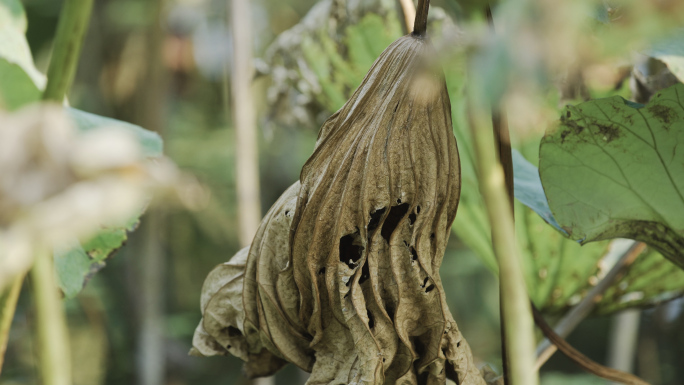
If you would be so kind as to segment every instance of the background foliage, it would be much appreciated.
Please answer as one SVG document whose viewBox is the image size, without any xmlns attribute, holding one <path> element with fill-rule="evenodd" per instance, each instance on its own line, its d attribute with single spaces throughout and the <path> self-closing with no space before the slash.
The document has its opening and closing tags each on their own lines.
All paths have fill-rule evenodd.
<svg viewBox="0 0 684 385">
<path fill-rule="evenodd" d="M 154 229 L 144 227 L 127 236 L 135 221 L 124 228 L 109 229 L 79 247 L 57 253 L 57 267 L 68 258 L 61 286 L 66 294 L 77 385 L 141 383 L 139 366 L 147 363 L 140 354 L 147 305 L 140 300 L 140 289 L 152 278 L 163 288 L 157 299 L 164 315 L 154 322 L 164 337 L 164 347 L 157 352 L 165 368 L 165 384 L 242 384 L 239 360 L 234 357 L 203 359 L 186 356 L 199 314 L 199 290 L 208 270 L 237 252 L 233 132 L 222 79 L 224 64 L 230 61 L 230 33 L 225 21 L 225 0 L 165 1 L 160 21 L 154 0 L 104 0 L 96 2 L 75 81 L 69 100 L 81 129 L 93 123 L 86 111 L 157 129 L 164 139 L 165 153 L 184 169 L 196 174 L 212 193 L 206 208 L 193 213 L 172 209 L 161 212 Z M 255 81 L 260 119 L 260 176 L 263 213 L 297 177 L 302 164 L 310 156 L 320 123 L 344 103 L 378 55 L 388 44 L 406 32 L 396 1 L 370 1 L 344 11 L 334 6 L 338 1 L 288 0 L 260 0 L 252 3 L 259 76 Z M 444 64 L 463 169 L 463 193 L 457 219 L 441 272 L 452 312 L 477 357 L 500 366 L 497 288 L 487 220 L 477 188 L 463 96 L 467 78 L 462 51 L 448 58 Z M 550 316 L 560 315 L 584 296 L 610 265 L 599 260 L 609 246 L 603 241 L 580 246 L 546 224 L 533 210 L 516 201 L 516 229 L 524 253 L 526 277 L 533 301 Z M 40 97 L 37 86 L 43 83 L 61 1 L 23 0 L 24 16 L 17 1 L 2 0 L 0 11 L 0 94 L 10 110 Z M 681 301 L 672 301 L 643 312 L 636 372 L 656 384 L 677 384 L 684 374 L 684 319 Z M 627 306 L 659 303 L 682 294 L 684 274 L 655 252 L 649 250 L 604 294 L 595 313 L 608 314 Z M 33 355 L 31 291 L 25 287 L 14 321 L 7 358 L 0 380 L 1 385 L 38 383 Z M 481 1 L 433 1 L 430 29 L 438 47 L 468 45 L 460 31 L 484 27 Z M 513 138 L 519 153 L 515 173 L 538 165 L 539 143 L 549 120 L 560 117 L 559 101 L 568 99 L 562 91 L 550 86 L 541 92 L 547 97 L 539 103 L 552 118 L 519 126 L 512 117 Z M 609 318 L 600 315 L 585 321 L 568 340 L 588 355 L 602 363 L 606 353 Z M 599 384 L 603 381 L 584 375 L 558 354 L 542 369 L 543 384 Z M 154 278 L 141 275 L 147 237 L 153 231 L 160 240 L 163 255 Z M 661 58 L 681 80 L 681 49 L 677 39 L 665 40 L 650 55 Z M 165 77 L 156 86 L 163 118 L 156 128 L 149 126 L 150 71 L 161 71 Z M 587 82 L 590 96 L 629 95 L 628 80 L 623 79 L 612 88 Z M 638 23 L 632 33 L 655 38 L 671 31 L 667 22 L 655 29 Z M 276 376 L 279 384 L 304 383 L 300 373 L 290 367 Z M 154 136 L 140 138 L 150 156 L 162 151 Z M 496 65 L 516 67 L 515 55 L 501 51 Z M 616 32 L 608 30 L 601 36 L 603 44 L 616 46 Z M 161 55 L 160 67 L 153 67 L 155 48 Z M 113 258 L 104 262 L 106 251 L 120 248 Z M 155 35 L 156 22 L 162 23 L 163 35 Z M 600 20 L 590 27 L 603 34 Z M 506 73 L 494 65 L 493 74 Z M 90 278 L 106 262 L 108 267 Z M 78 293 L 87 277 L 91 281 Z M 25 32 L 28 46 L 20 38 Z"/>
</svg>

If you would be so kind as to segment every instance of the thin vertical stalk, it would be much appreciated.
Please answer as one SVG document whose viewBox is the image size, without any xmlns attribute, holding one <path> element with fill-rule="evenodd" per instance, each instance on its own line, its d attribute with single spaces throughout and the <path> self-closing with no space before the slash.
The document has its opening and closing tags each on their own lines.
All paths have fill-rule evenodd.
<svg viewBox="0 0 684 385">
<path fill-rule="evenodd" d="M 522 270 L 522 260 L 515 236 L 513 218 L 503 170 L 497 159 L 494 140 L 490 126 L 490 114 L 484 103 L 484 96 L 479 91 L 475 81 L 469 90 L 471 104 L 469 108 L 470 127 L 474 141 L 480 190 L 483 195 L 492 229 L 492 238 L 494 250 L 499 266 L 499 279 L 501 287 L 501 303 L 506 355 L 508 359 L 509 379 L 510 385 L 537 385 L 539 381 L 534 365 L 535 360 L 534 329 L 531 308 Z"/>
<path fill-rule="evenodd" d="M 502 105 L 493 105 L 491 109 L 491 115 L 495 147 L 498 155 L 498 160 L 503 170 L 506 190 L 512 217 L 514 218 L 514 192 L 512 155 L 509 131 L 505 111 Z M 502 292 L 504 286 L 500 285 L 500 297 L 499 309 L 501 322 L 500 327 L 502 354 L 503 379 L 504 385 L 509 384 L 508 355 L 506 345 L 506 332 L 505 321 L 503 314 L 502 300 L 504 296 Z M 494 23 L 491 8 L 487 5 L 485 11 L 485 15 L 492 34 L 495 33 Z"/>
<path fill-rule="evenodd" d="M 61 103 L 66 93 L 69 89 L 73 81 L 83 41 L 88 24 L 94 0 L 66 0 L 60 14 L 52 55 L 47 73 L 48 80 L 42 99 Z"/>
<path fill-rule="evenodd" d="M 165 264 L 163 251 L 160 243 L 159 228 L 163 222 L 160 211 L 153 211 L 146 215 L 141 229 L 143 237 L 139 238 L 138 246 L 141 251 L 141 269 L 140 328 L 138 333 L 137 364 L 138 384 L 143 385 L 161 385 L 165 383 L 165 376 L 166 359 L 163 328 L 164 320 L 164 298 L 163 291 Z"/>
<path fill-rule="evenodd" d="M 4 292 L 0 293 L 0 372 L 1 374 L 3 365 L 9 337 L 9 332 L 12 322 L 24 278 L 24 274 L 19 274 L 14 280 L 9 287 L 5 288 Z"/>
<path fill-rule="evenodd" d="M 71 370 L 71 360 L 66 319 L 55 277 L 52 254 L 48 249 L 44 249 L 35 255 L 34 265 L 31 271 L 31 281 L 33 288 L 36 311 L 36 325 L 39 346 L 38 350 L 40 371 L 43 385 L 72 385 Z"/>
<path fill-rule="evenodd" d="M 249 245 L 259 225 L 261 218 L 258 154 L 257 134 L 255 110 L 252 91 L 252 81 L 254 72 L 253 63 L 251 27 L 251 15 L 248 0 L 232 0 L 231 19 L 233 38 L 233 64 L 231 76 L 232 106 L 232 111 L 236 136 L 236 177 L 240 239 L 241 246 Z"/>
<path fill-rule="evenodd" d="M 250 244 L 258 228 L 261 218 L 259 172 L 256 115 L 252 90 L 252 81 L 254 74 L 252 44 L 250 2 L 246 0 L 232 0 L 232 6 L 229 11 L 233 37 L 233 64 L 230 78 L 233 122 L 235 130 L 236 160 L 236 179 L 239 228 L 239 238 L 241 246 L 246 246 Z M 272 385 L 276 383 L 274 377 L 253 379 L 252 385 Z"/>
<path fill-rule="evenodd" d="M 36 322 L 39 345 L 39 363 L 43 385 L 68 385 L 72 384 L 71 371 L 71 359 L 66 318 L 55 278 L 52 254 L 47 248 L 34 255 L 34 264 L 31 270 L 31 279 L 34 291 L 34 299 L 36 310 Z M 52 55 L 48 69 L 48 81 L 43 96 L 44 100 L 61 102 L 72 84 L 85 33 L 92 9 L 93 0 L 66 0 L 60 14 Z"/>
<path fill-rule="evenodd" d="M 514 213 L 514 179 L 512 155 L 510 136 L 508 125 L 507 118 L 503 104 L 493 105 L 491 111 L 495 145 L 498 154 L 498 158 L 503 168 L 505 180 L 506 191 L 508 196 L 511 212 Z M 493 17 L 490 6 L 486 6 L 486 15 L 491 32 L 495 33 Z"/>
<path fill-rule="evenodd" d="M 411 32 L 413 31 L 416 14 L 416 8 L 412 0 L 399 0 L 400 5 L 402 9 L 402 11 L 404 18 L 404 22 L 406 29 L 406 31 Z"/>
<path fill-rule="evenodd" d="M 155 209 L 149 211 L 142 220 L 141 233 L 137 246 L 140 250 L 139 267 L 140 290 L 139 297 L 140 302 L 137 356 L 137 367 L 138 385 L 161 385 L 165 383 L 166 363 L 166 353 L 164 330 L 165 295 L 164 288 L 167 262 L 162 240 L 165 223 L 163 210 Z M 148 17 L 149 22 L 145 32 L 146 60 L 145 77 L 138 91 L 134 120 L 147 129 L 154 131 L 163 136 L 164 122 L 164 107 L 168 86 L 167 75 L 162 60 L 162 48 L 165 37 L 165 32 L 162 27 L 165 0 L 149 0 L 150 5 Z"/>
<path fill-rule="evenodd" d="M 632 372 L 637 349 L 641 311 L 640 309 L 627 309 L 613 316 L 608 346 L 608 356 L 607 363 L 609 367 L 628 373 Z M 618 382 L 613 382 L 614 385 L 618 385 Z"/>
<path fill-rule="evenodd" d="M 427 23 L 428 15 L 430 0 L 419 0 L 418 5 L 416 8 L 416 14 L 415 18 L 413 34 L 422 37 L 426 36 L 427 28 Z"/>
</svg>

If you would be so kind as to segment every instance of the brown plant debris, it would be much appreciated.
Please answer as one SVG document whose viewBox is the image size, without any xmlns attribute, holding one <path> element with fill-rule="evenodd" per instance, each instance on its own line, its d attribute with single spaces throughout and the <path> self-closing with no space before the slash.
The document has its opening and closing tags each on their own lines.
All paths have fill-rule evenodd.
<svg viewBox="0 0 684 385">
<path fill-rule="evenodd" d="M 390 45 L 377 60 L 349 101 L 322 126 L 314 152 L 302 169 L 300 180 L 287 190 L 265 216 L 249 250 L 245 249 L 210 273 L 203 288 L 201 306 L 204 317 L 195 334 L 193 352 L 203 355 L 233 354 L 246 361 L 245 368 L 249 376 L 269 375 L 289 361 L 312 374 L 307 384 L 444 384 L 447 375 L 461 385 L 486 383 L 475 366 L 469 346 L 460 333 L 448 309 L 439 271 L 460 195 L 460 165 L 451 123 L 450 103 L 442 72 L 431 59 L 435 53 L 428 40 L 408 35 Z"/>
</svg>

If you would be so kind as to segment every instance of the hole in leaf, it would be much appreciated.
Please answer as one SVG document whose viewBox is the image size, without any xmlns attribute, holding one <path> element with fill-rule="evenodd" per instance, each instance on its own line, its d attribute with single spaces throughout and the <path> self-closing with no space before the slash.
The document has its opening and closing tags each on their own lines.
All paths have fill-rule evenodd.
<svg viewBox="0 0 684 385">
<path fill-rule="evenodd" d="M 370 236 L 374 230 L 376 230 L 379 225 L 381 219 L 386 210 L 385 206 L 382 208 L 375 211 L 370 214 L 371 217 L 368 224 L 367 229 L 369 236 L 370 238 Z"/>
<path fill-rule="evenodd" d="M 424 342 L 419 338 L 421 337 L 413 337 L 412 340 L 414 346 L 414 350 L 415 350 L 419 357 L 421 357 L 425 354 L 426 350 L 426 348 Z"/>
<path fill-rule="evenodd" d="M 343 298 L 345 299 L 349 297 L 350 293 L 350 291 L 348 291 L 344 296 Z"/>
<path fill-rule="evenodd" d="M 341 238 L 339 244 L 339 257 L 340 261 L 346 263 L 350 269 L 354 269 L 356 266 L 358 261 L 361 257 L 364 247 L 360 245 L 359 237 L 359 233 L 358 228 L 355 233 L 345 235 Z"/>
<path fill-rule="evenodd" d="M 416 218 L 416 214 L 412 213 L 411 213 L 408 218 L 409 224 L 409 225 L 413 225 L 414 221 L 415 223 Z"/>
<path fill-rule="evenodd" d="M 289 210 L 286 210 L 284 213 L 285 217 L 286 216 L 289 214 Z"/>
<path fill-rule="evenodd" d="M 396 200 L 397 204 L 401 204 L 402 202 L 402 201 L 400 198 Z"/>
<path fill-rule="evenodd" d="M 425 288 L 425 285 L 426 287 L 428 280 L 429 282 L 429 277 L 426 277 L 423 282 L 421 286 L 421 288 Z"/>
<path fill-rule="evenodd" d="M 325 274 L 326 269 L 324 268 L 326 267 L 321 267 L 323 268 L 319 269 L 318 274 L 321 275 Z"/>
<path fill-rule="evenodd" d="M 394 307 L 392 305 L 388 304 L 386 304 L 385 307 L 385 309 L 387 313 L 394 324 L 395 311 Z"/>
<path fill-rule="evenodd" d="M 222 329 L 222 333 L 224 333 L 228 335 L 229 337 L 233 337 L 242 336 L 242 335 L 241 331 L 237 328 L 232 326 L 229 326 Z"/>
<path fill-rule="evenodd" d="M 382 237 L 389 243 L 392 234 L 398 225 L 401 220 L 406 214 L 409 208 L 409 203 L 404 203 L 397 206 L 393 206 L 390 210 L 383 224 L 381 232 Z"/>
<path fill-rule="evenodd" d="M 431 239 L 435 239 L 435 233 L 431 233 L 430 238 Z"/>
<path fill-rule="evenodd" d="M 365 282 L 370 276 L 368 261 L 365 262 L 362 268 L 362 272 L 361 276 L 359 280 L 359 284 L 361 284 Z"/>
<path fill-rule="evenodd" d="M 459 340 L 457 343 L 457 348 L 460 347 L 461 343 Z"/>
<path fill-rule="evenodd" d="M 368 322 L 368 326 L 371 330 L 374 326 L 374 318 L 370 310 L 367 310 L 367 315 L 369 320 Z"/>
<path fill-rule="evenodd" d="M 421 210 L 421 208 L 419 204 L 416 208 L 416 214 L 419 214 Z"/>
<path fill-rule="evenodd" d="M 430 284 L 426 289 L 425 292 L 428 293 L 434 289 L 435 287 L 435 285 L 434 284 Z"/>
<path fill-rule="evenodd" d="M 414 247 L 410 247 L 411 258 L 414 262 L 415 261 L 419 258 L 418 257 L 417 253 Z"/>
<path fill-rule="evenodd" d="M 230 349 L 233 347 L 231 345 L 227 345 L 226 348 L 226 349 Z"/>
</svg>

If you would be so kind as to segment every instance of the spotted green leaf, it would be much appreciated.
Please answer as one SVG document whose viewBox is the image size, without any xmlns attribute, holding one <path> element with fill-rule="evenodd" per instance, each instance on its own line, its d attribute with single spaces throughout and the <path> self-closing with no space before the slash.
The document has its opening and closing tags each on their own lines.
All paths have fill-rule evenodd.
<svg viewBox="0 0 684 385">
<path fill-rule="evenodd" d="M 540 149 L 540 176 L 554 217 L 572 239 L 585 243 L 593 241 L 621 237 L 643 241 L 659 251 L 679 267 L 684 268 L 684 85 L 678 84 L 656 94 L 646 106 L 635 104 L 619 97 L 594 100 L 568 107 L 563 111 L 558 125 L 548 130 L 542 141 Z"/>
</svg>

